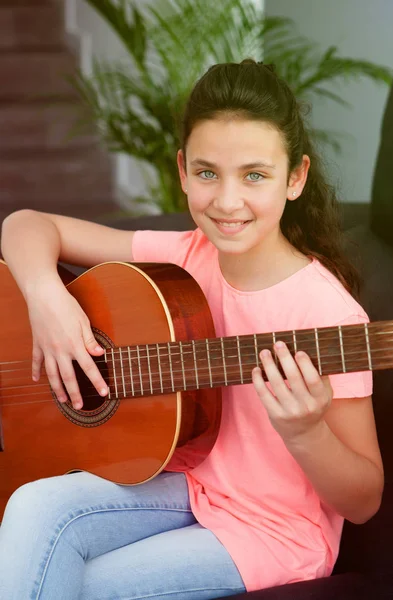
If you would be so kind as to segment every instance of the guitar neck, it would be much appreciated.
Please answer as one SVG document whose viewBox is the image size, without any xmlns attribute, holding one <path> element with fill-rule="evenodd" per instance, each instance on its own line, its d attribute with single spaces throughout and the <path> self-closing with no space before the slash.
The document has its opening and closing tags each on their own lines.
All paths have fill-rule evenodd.
<svg viewBox="0 0 393 600">
<path fill-rule="evenodd" d="M 393 321 L 380 321 L 372 323 L 247 335 L 120 347 L 107 350 L 105 356 L 109 373 L 110 395 L 117 397 L 165 394 L 180 391 L 250 383 L 252 370 L 256 365 L 262 368 L 259 353 L 262 349 L 271 348 L 276 341 L 284 341 L 293 355 L 301 350 L 308 354 L 320 375 L 328 375 L 361 371 L 393 368 Z"/>
</svg>

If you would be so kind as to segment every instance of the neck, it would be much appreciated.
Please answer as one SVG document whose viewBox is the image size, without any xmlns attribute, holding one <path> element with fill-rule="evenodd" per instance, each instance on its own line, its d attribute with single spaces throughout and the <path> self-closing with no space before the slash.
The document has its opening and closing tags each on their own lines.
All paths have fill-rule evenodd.
<svg viewBox="0 0 393 600">
<path fill-rule="evenodd" d="M 293 355 L 301 349 L 308 354 L 321 376 L 360 371 L 385 369 L 393 367 L 393 321 L 381 321 L 376 323 L 288 331 L 179 342 L 160 343 L 119 348 L 107 351 L 105 357 L 108 368 L 111 394 L 121 397 L 131 394 L 135 396 L 152 395 L 212 387 L 250 383 L 252 369 L 256 366 L 261 367 L 259 352 L 265 348 L 271 348 L 275 342 L 281 340 L 285 342 Z"/>
<path fill-rule="evenodd" d="M 278 283 L 292 275 L 311 261 L 291 245 L 280 231 L 278 236 L 274 239 L 265 239 L 262 246 L 254 247 L 240 255 L 219 253 L 219 263 L 222 275 L 231 286 L 241 291 L 257 291 L 265 289 Z"/>
</svg>

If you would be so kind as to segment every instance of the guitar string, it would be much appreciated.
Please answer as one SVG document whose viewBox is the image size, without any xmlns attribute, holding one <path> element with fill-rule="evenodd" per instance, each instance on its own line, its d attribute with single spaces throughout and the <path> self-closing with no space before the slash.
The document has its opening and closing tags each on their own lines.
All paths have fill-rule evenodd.
<svg viewBox="0 0 393 600">
<path fill-rule="evenodd" d="M 159 347 L 158 353 L 155 354 L 157 344 L 142 344 L 138 346 L 139 350 L 139 358 L 143 358 L 147 359 L 147 351 L 149 354 L 149 358 L 165 358 L 170 356 L 172 360 L 189 355 L 193 356 L 193 350 L 188 351 L 187 346 L 193 342 L 182 342 L 182 352 L 161 352 Z M 31 359 L 26 359 L 22 361 L 9 361 L 0 363 L 0 373 L 18 371 L 31 370 Z M 216 347 L 213 342 L 209 342 L 209 354 L 211 360 L 222 360 L 222 348 L 221 343 Z M 319 355 L 322 360 L 333 356 L 340 356 L 341 352 L 334 354 L 330 353 L 324 354 L 324 342 L 322 339 L 319 344 Z M 249 355 L 242 353 L 251 349 L 254 356 L 255 354 L 255 343 L 241 345 L 241 359 L 245 358 Z M 313 342 L 310 347 L 305 345 L 298 349 L 298 351 L 303 351 L 310 355 L 315 353 L 317 343 Z M 138 359 L 138 350 L 133 350 L 131 346 L 122 346 L 122 353 L 129 349 L 132 360 Z M 17 369 L 1 369 L 2 365 L 10 365 L 13 364 L 27 364 L 30 366 Z M 207 356 L 206 351 L 206 341 L 203 341 L 203 348 L 199 347 L 195 344 L 195 348 L 196 352 L 202 352 L 203 356 Z M 372 349 L 370 345 L 362 350 L 364 352 L 377 352 L 378 348 Z M 352 353 L 358 353 L 360 350 L 344 351 L 344 359 Z M 113 348 L 113 353 L 116 358 L 120 360 L 120 350 Z M 107 360 L 94 360 L 96 365 L 103 364 L 107 364 Z M 123 358 L 127 363 L 128 359 L 128 351 Z M 213 357 L 215 351 L 219 353 L 220 357 Z M 225 360 L 232 358 L 234 355 L 230 356 L 226 355 Z M 393 332 L 380 332 L 379 335 L 388 333 L 393 334 Z M 257 348 L 258 354 L 264 348 Z M 147 345 L 148 349 L 144 354 L 142 354 Z M 178 342 L 173 342 L 177 348 Z M 236 349 L 236 358 L 239 356 Z M 388 342 L 393 341 L 393 340 L 383 340 Z M 167 344 L 163 347 L 167 350 Z M 294 350 L 290 348 L 292 355 Z M 112 361 L 111 355 L 108 360 Z M 344 343 L 349 340 L 344 339 Z M 351 336 L 354 338 L 360 336 Z M 361 336 L 362 341 L 365 338 Z M 298 344 L 302 343 L 297 340 Z M 293 345 L 293 341 L 289 346 Z"/>
<path fill-rule="evenodd" d="M 225 368 L 222 356 L 210 356 L 211 368 L 219 368 L 221 369 L 239 366 L 239 355 L 237 353 L 233 355 L 225 355 Z M 342 365 L 342 352 L 325 354 L 319 353 L 322 365 L 321 366 L 326 368 L 331 362 L 335 363 L 337 357 L 339 357 L 339 361 Z M 158 354 L 154 355 L 149 350 L 149 358 L 146 353 L 145 357 L 139 354 L 139 358 L 135 356 L 130 360 L 134 361 L 133 366 L 139 370 L 137 365 L 135 365 L 135 361 L 138 361 L 138 366 L 141 362 L 141 359 L 153 361 L 157 358 L 157 364 L 161 362 L 161 358 L 169 355 Z M 29 368 L 24 367 L 17 369 L 0 369 L 0 374 L 9 373 L 23 373 L 31 371 L 31 367 Z M 242 364 L 243 362 L 245 367 L 254 364 L 245 361 L 251 357 L 255 360 L 255 347 L 254 351 L 248 354 L 241 353 Z M 392 347 L 386 346 L 382 348 L 370 349 L 370 354 L 371 358 L 376 355 L 377 352 L 385 352 L 393 349 L 393 338 L 392 341 Z M 127 370 L 129 369 L 129 364 L 128 355 L 126 354 L 121 360 L 120 355 L 116 357 L 117 362 L 123 362 L 123 368 Z M 344 356 L 344 364 L 347 365 L 352 359 L 349 355 L 359 355 L 359 351 L 347 351 Z M 173 369 L 170 371 L 162 371 L 162 374 L 179 373 L 183 373 L 183 369 Z M 367 360 L 367 350 L 363 350 L 365 357 L 361 357 L 356 360 Z M 192 366 L 185 369 L 187 372 L 191 371 L 195 371 L 195 364 L 192 364 Z M 197 358 L 197 361 L 201 362 L 201 360 L 207 361 L 206 352 L 205 356 Z M 209 368 L 201 364 L 199 364 L 197 370 Z M 122 379 L 123 376 L 120 372 L 116 377 L 116 379 Z M 171 354 L 172 362 L 173 363 L 177 357 Z M 214 365 L 211 361 L 219 361 L 220 364 Z M 230 359 L 235 359 L 235 363 L 229 364 Z M 152 375 L 158 374 L 157 372 L 150 369 Z M 14 378 L 7 375 L 7 381 Z M 194 354 L 192 353 L 183 352 L 183 357 L 187 354 Z M 114 364 L 112 359 L 110 356 L 109 363 Z M 148 375 L 149 370 L 142 373 Z M 22 377 L 18 375 L 14 379 L 18 379 Z M 43 374 L 45 374 L 45 369 L 43 369 Z M 103 364 L 107 364 L 105 360 Z M 311 358 L 317 358 L 317 356 Z"/>
<path fill-rule="evenodd" d="M 10 387 L 2 388 L 6 390 L 15 389 L 31 388 L 32 385 L 39 387 L 49 388 L 42 392 L 30 392 L 27 394 L 11 394 L 7 396 L 2 396 L 2 400 L 9 399 L 14 399 L 20 397 L 24 397 L 38 395 L 42 395 L 42 393 L 51 393 L 49 385 L 49 382 L 41 384 L 40 383 L 21 386 Z M 173 393 L 171 379 L 164 380 L 163 373 L 161 373 L 161 379 L 158 378 L 153 380 L 153 376 L 158 375 L 157 371 L 152 374 L 152 388 L 156 383 L 158 387 L 154 389 L 155 394 L 168 393 Z M 131 390 L 126 393 L 126 398 L 131 399 L 135 397 L 139 397 L 155 395 L 151 393 L 149 380 L 146 379 L 141 381 L 146 384 L 146 388 L 136 390 L 136 394 L 130 396 Z M 227 382 L 214 380 L 214 387 L 229 385 L 236 385 L 240 384 L 239 378 L 230 381 L 227 377 Z M 88 391 L 93 390 L 96 392 L 91 395 L 83 395 L 84 399 L 100 397 L 104 402 L 107 396 L 101 398 L 89 380 Z M 183 391 L 199 389 L 193 383 L 189 381 L 188 384 L 189 387 L 184 390 L 182 386 L 174 391 Z M 210 387 L 209 377 L 205 381 L 201 381 L 199 387 L 200 388 Z M 377 365 L 382 369 L 387 368 L 391 368 L 393 364 L 388 362 L 385 365 L 381 364 Z M 124 383 L 130 384 L 131 378 L 124 377 Z M 251 374 L 243 376 L 251 382 Z M 195 378 L 195 369 L 189 369 L 188 372 L 193 373 Z M 161 380 L 162 382 L 162 387 L 168 390 L 164 392 L 161 392 Z M 122 380 L 121 382 L 117 382 L 120 389 L 122 386 Z M 119 398 L 125 391 L 120 390 Z M 209 373 L 209 368 L 203 369 Z M 199 368 L 198 370 L 198 376 L 201 375 Z M 348 368 L 355 366 L 353 363 Z M 353 362 L 359 362 L 359 358 Z M 181 370 L 176 372 L 182 374 Z M 137 378 L 135 378 L 135 385 L 137 382 Z M 176 381 L 176 387 L 178 386 L 178 382 Z M 7 405 L 3 402 L 2 402 L 3 406 Z M 381 348 L 381 352 L 385 350 Z M 338 374 L 342 374 L 341 370 Z M 112 381 L 109 385 L 113 385 Z M 166 375 L 169 372 L 165 372 Z M 113 395 L 112 390 L 111 393 Z"/>
<path fill-rule="evenodd" d="M 169 356 L 169 352 L 165 355 L 164 348 L 166 351 L 169 345 L 173 344 L 176 349 L 181 342 L 184 354 L 193 354 L 193 350 L 188 351 L 184 349 L 188 346 L 192 344 L 192 340 L 178 341 L 142 344 L 131 346 L 124 346 L 120 347 L 124 351 L 129 348 L 131 352 L 138 352 L 132 349 L 138 347 L 140 353 L 147 345 L 149 348 L 149 353 L 158 346 L 160 352 L 161 344 L 163 352 L 159 355 L 163 357 Z M 224 349 L 226 344 L 237 344 L 237 337 L 244 338 L 250 338 L 249 342 L 241 342 L 241 350 L 245 350 L 250 348 L 255 349 L 254 336 L 255 335 L 251 334 L 237 336 L 223 337 Z M 295 330 L 297 345 L 305 344 L 299 349 L 307 353 L 309 348 L 314 352 L 316 347 L 316 341 L 313 333 L 306 334 L 314 339 L 301 341 L 300 337 L 303 331 L 309 332 L 309 330 Z M 343 343 L 358 339 L 365 342 L 366 338 L 363 327 L 362 330 L 354 333 L 343 331 Z M 207 338 L 210 350 L 222 351 L 221 338 Z M 293 343 L 293 335 L 291 331 L 274 333 L 277 341 L 284 341 L 285 335 L 290 337 L 290 341 L 285 343 L 291 346 Z M 368 325 L 369 337 L 385 335 L 393 335 L 393 330 L 389 331 L 370 331 L 372 325 Z M 332 341 L 333 338 L 322 339 L 321 333 L 331 328 L 319 329 L 319 343 L 320 347 Z M 206 352 L 206 339 L 193 340 L 197 351 L 200 344 L 201 348 L 198 349 Z M 261 334 L 255 334 L 257 338 L 258 346 L 262 346 L 262 344 L 257 337 L 268 337 L 267 346 L 271 345 L 273 333 Z M 11 364 L 31 363 L 31 359 L 24 359 L 24 360 L 0 362 L 0 365 Z M 178 352 L 170 351 L 171 358 L 181 357 L 182 352 Z M 113 350 L 116 355 L 120 355 L 119 347 L 114 347 Z M 106 363 L 104 359 L 95 361 L 96 365 Z M 337 334 L 338 329 L 331 329 Z M 337 343 L 337 336 L 333 339 Z M 259 352 L 265 347 L 262 347 L 257 351 Z M 110 352 L 113 348 L 107 348 Z"/>
</svg>

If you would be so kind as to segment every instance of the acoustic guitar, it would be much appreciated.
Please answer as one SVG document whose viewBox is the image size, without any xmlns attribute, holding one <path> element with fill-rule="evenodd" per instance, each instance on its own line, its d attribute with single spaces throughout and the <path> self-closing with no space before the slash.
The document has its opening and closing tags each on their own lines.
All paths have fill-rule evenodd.
<svg viewBox="0 0 393 600">
<path fill-rule="evenodd" d="M 217 338 L 207 302 L 197 282 L 183 269 L 171 264 L 110 262 L 93 267 L 66 285 L 88 316 L 97 340 L 105 349 L 105 355 L 94 359 L 109 387 L 109 396 L 102 398 L 76 363 L 75 368 L 84 403 L 82 410 L 75 410 L 69 402 L 59 403 L 43 371 L 40 382 L 33 382 L 31 376 L 32 338 L 26 303 L 6 264 L 0 262 L 0 519 L 10 494 L 21 485 L 39 478 L 84 470 L 120 484 L 135 485 L 153 478 L 167 466 L 173 470 L 194 468 L 206 458 L 216 441 L 221 420 L 221 386 L 251 383 L 251 370 L 256 365 L 261 366 L 258 353 L 279 339 L 285 341 L 292 353 L 301 349 L 307 352 L 321 375 L 390 368 L 393 364 L 393 321 L 367 324 L 264 333 Z"/>
</svg>

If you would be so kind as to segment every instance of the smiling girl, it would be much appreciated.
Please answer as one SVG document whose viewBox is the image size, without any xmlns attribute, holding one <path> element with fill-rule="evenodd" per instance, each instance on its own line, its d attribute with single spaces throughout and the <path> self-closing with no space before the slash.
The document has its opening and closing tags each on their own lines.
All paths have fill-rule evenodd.
<svg viewBox="0 0 393 600">
<path fill-rule="evenodd" d="M 259 368 L 253 368 L 251 384 L 223 388 L 223 414 L 219 435 L 213 450 L 201 465 L 184 474 L 169 463 L 165 472 L 137 487 L 122 487 L 84 472 L 37 481 L 23 486 L 10 498 L 0 530 L 0 597 L 10 599 L 70 600 L 168 598 L 203 600 L 331 574 L 338 552 L 343 519 L 362 524 L 379 509 L 383 486 L 383 470 L 373 417 L 371 372 L 361 372 L 321 377 L 306 353 L 298 351 L 293 357 L 282 340 L 277 339 L 273 351 L 263 350 L 259 358 L 269 380 L 265 384 Z M 181 183 L 197 228 L 186 232 L 120 231 L 76 219 L 22 210 L 7 217 L 3 229 L 3 254 L 28 304 L 34 342 L 33 379 L 37 381 L 43 363 L 54 391 L 61 401 L 67 401 L 64 385 L 76 409 L 83 405 L 72 365 L 76 359 L 101 394 L 107 394 L 107 387 L 91 357 L 101 355 L 86 315 L 58 278 L 57 260 L 89 267 L 109 260 L 174 263 L 186 269 L 199 283 L 209 303 L 218 337 L 369 322 L 366 314 L 355 298 L 358 277 L 342 252 L 335 194 L 325 181 L 292 91 L 269 67 L 247 59 L 240 64 L 215 64 L 195 85 L 184 112 L 182 144 L 177 157 Z M 282 365 L 286 382 L 278 371 L 276 360 Z"/>
</svg>

